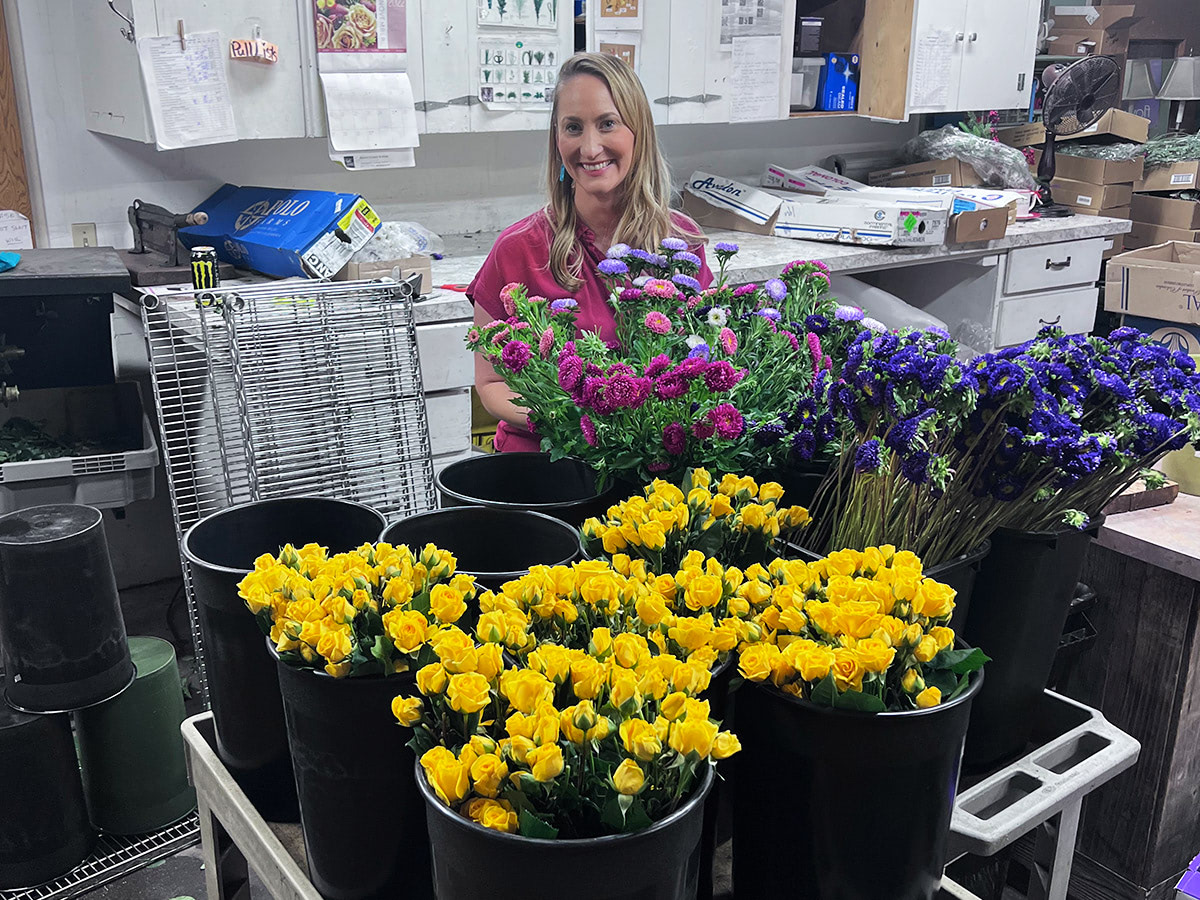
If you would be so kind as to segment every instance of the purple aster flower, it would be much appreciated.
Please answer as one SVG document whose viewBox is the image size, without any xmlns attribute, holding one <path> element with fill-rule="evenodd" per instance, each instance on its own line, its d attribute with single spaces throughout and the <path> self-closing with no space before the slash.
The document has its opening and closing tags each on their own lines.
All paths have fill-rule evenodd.
<svg viewBox="0 0 1200 900">
<path fill-rule="evenodd" d="M 577 308 L 578 304 L 576 300 L 569 298 L 555 299 L 550 304 L 550 309 L 553 315 L 564 312 L 568 310 Z"/>
<path fill-rule="evenodd" d="M 787 295 L 787 286 L 781 279 L 770 279 L 764 285 L 764 289 L 766 293 L 771 300 L 777 303 L 783 302 Z"/>
<path fill-rule="evenodd" d="M 835 319 L 842 322 L 849 322 L 860 321 L 864 318 L 864 314 L 861 309 L 843 305 L 837 307 L 834 312 Z"/>
<path fill-rule="evenodd" d="M 532 356 L 532 352 L 528 344 L 519 340 L 513 340 L 506 344 L 501 354 L 501 360 L 504 366 L 515 373 L 521 372 L 528 364 Z"/>
<path fill-rule="evenodd" d="M 926 483 L 929 477 L 930 454 L 923 450 L 917 450 L 902 459 L 900 470 L 902 476 L 914 484 L 919 485 Z"/>
<path fill-rule="evenodd" d="M 647 282 L 651 280 L 651 276 L 647 275 L 641 275 L 634 279 L 632 283 L 635 288 L 644 288 Z"/>
<path fill-rule="evenodd" d="M 629 269 L 626 263 L 619 259 L 607 258 L 599 262 L 598 269 L 600 274 L 612 277 L 621 275 L 628 274 Z"/>
<path fill-rule="evenodd" d="M 829 329 L 829 324 L 828 319 L 819 314 L 813 314 L 806 317 L 804 322 L 804 326 L 806 330 L 819 335 L 823 335 L 827 333 Z"/>
<path fill-rule="evenodd" d="M 856 472 L 876 472 L 880 466 L 880 442 L 876 439 L 871 439 L 862 443 L 855 453 L 854 463 Z"/>
<path fill-rule="evenodd" d="M 754 283 L 750 283 L 739 286 L 733 290 L 733 298 L 739 298 L 758 291 L 758 285 Z"/>
<path fill-rule="evenodd" d="M 815 453 L 816 447 L 816 441 L 814 433 L 809 430 L 805 429 L 795 433 L 791 439 L 791 450 L 794 455 L 801 460 L 808 461 L 812 459 Z"/>
<path fill-rule="evenodd" d="M 1131 399 L 1134 395 L 1133 391 L 1125 381 L 1118 375 L 1096 370 L 1094 376 L 1096 382 L 1108 391 L 1120 399 L 1125 400 Z"/>
<path fill-rule="evenodd" d="M 717 242 L 714 246 L 714 251 L 721 253 L 726 253 L 731 254 L 739 252 L 739 246 L 735 243 L 721 241 L 723 242 Z"/>
<path fill-rule="evenodd" d="M 682 251 L 687 250 L 687 243 L 682 239 L 674 237 L 669 237 L 661 241 L 661 247 L 666 250 L 673 251 Z"/>
<path fill-rule="evenodd" d="M 1027 481 L 1014 474 L 1006 474 L 998 479 L 992 488 L 990 493 L 997 500 L 1003 502 L 1010 502 L 1018 498 L 1025 489 Z"/>
<path fill-rule="evenodd" d="M 661 399 L 666 400 L 678 399 L 686 393 L 689 387 L 688 380 L 676 374 L 667 374 L 657 378 L 654 388 L 654 394 Z"/>
<path fill-rule="evenodd" d="M 616 243 L 611 246 L 607 252 L 606 256 L 610 259 L 621 259 L 631 254 L 631 249 L 627 244 L 621 243 Z"/>
<path fill-rule="evenodd" d="M 708 413 L 708 418 L 713 424 L 718 437 L 731 440 L 740 436 L 744 430 L 744 419 L 742 415 L 732 404 L 722 403 Z"/>
<path fill-rule="evenodd" d="M 771 446 L 776 444 L 782 439 L 786 432 L 784 426 L 778 423 L 771 423 L 762 426 L 755 431 L 754 436 L 755 440 L 761 445 L 766 446 Z"/>
<path fill-rule="evenodd" d="M 836 433 L 836 419 L 832 413 L 825 413 L 818 418 L 816 428 L 816 438 L 823 444 L 832 441 Z"/>
<path fill-rule="evenodd" d="M 902 419 L 892 426 L 885 438 L 885 445 L 899 453 L 906 453 L 913 449 L 913 444 L 918 435 L 921 422 L 920 415 Z"/>
<path fill-rule="evenodd" d="M 873 332 L 880 333 L 886 332 L 887 330 L 886 326 L 878 320 L 871 317 L 864 316 L 861 320 L 862 326 Z"/>
<path fill-rule="evenodd" d="M 689 379 L 702 376 L 709 366 L 704 358 L 690 356 L 675 367 L 673 374 Z M 707 346 L 701 342 L 695 346 Z"/>
<path fill-rule="evenodd" d="M 672 281 L 681 288 L 697 292 L 702 289 L 699 281 L 695 278 L 687 274 L 679 273 L 672 276 Z"/>
<path fill-rule="evenodd" d="M 726 360 L 710 363 L 703 376 L 706 387 L 713 392 L 724 392 L 730 390 L 741 381 L 745 373 L 737 370 Z"/>
<path fill-rule="evenodd" d="M 707 343 L 702 342 L 692 347 L 688 355 L 688 359 L 695 359 L 708 360 L 710 356 L 710 349 Z"/>
<path fill-rule="evenodd" d="M 1144 333 L 1137 329 L 1129 326 L 1125 326 L 1113 330 L 1108 336 L 1109 341 L 1115 343 L 1120 343 L 1141 337 Z"/>
<path fill-rule="evenodd" d="M 701 419 L 694 423 L 691 428 L 692 433 L 698 440 L 706 440 L 711 437 L 715 432 L 715 428 L 714 424 L 706 419 Z"/>
<path fill-rule="evenodd" d="M 676 263 L 682 263 L 699 269 L 701 265 L 701 261 L 699 256 L 686 250 L 682 250 L 674 253 L 671 259 Z"/>
<path fill-rule="evenodd" d="M 626 302 L 635 301 L 641 298 L 643 292 L 639 289 L 635 287 L 623 289 L 619 295 L 619 301 Z"/>
<path fill-rule="evenodd" d="M 585 442 L 590 446 L 596 446 L 597 442 L 597 437 L 596 428 L 590 417 L 585 414 L 581 417 L 580 426 Z"/>
<path fill-rule="evenodd" d="M 782 314 L 776 309 L 771 307 L 767 307 L 754 312 L 753 314 L 777 323 L 782 320 Z"/>
<path fill-rule="evenodd" d="M 583 360 L 577 356 L 560 357 L 558 365 L 558 382 L 561 388 L 569 393 L 576 389 L 583 375 Z"/>
<path fill-rule="evenodd" d="M 644 369 L 644 375 L 648 377 L 654 378 L 661 374 L 669 368 L 671 364 L 670 357 L 665 354 L 659 354 L 651 359 L 646 365 Z"/>
<path fill-rule="evenodd" d="M 667 334 L 671 331 L 672 325 L 671 320 L 664 313 L 657 311 L 649 311 L 644 318 L 643 323 L 647 329 L 656 334 L 663 335 Z"/>
<path fill-rule="evenodd" d="M 686 447 L 686 431 L 683 425 L 678 422 L 673 422 L 664 427 L 662 435 L 662 445 L 669 454 L 678 456 L 683 453 Z"/>
</svg>

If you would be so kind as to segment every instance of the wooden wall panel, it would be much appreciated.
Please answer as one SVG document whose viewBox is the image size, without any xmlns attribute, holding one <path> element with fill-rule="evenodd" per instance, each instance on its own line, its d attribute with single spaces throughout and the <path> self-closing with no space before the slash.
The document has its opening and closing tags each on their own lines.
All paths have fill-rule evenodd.
<svg viewBox="0 0 1200 900">
<path fill-rule="evenodd" d="M 0 209 L 14 209 L 31 219 L 31 232 L 32 226 L 31 209 L 21 133 L 20 129 L 4 14 L 0 5 L 0 37 L 4 40 L 0 48 Z"/>
</svg>

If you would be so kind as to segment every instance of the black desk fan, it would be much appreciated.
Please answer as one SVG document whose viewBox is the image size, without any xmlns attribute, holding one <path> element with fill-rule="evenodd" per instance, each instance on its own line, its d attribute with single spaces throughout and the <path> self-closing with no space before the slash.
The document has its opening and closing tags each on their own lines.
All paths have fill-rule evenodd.
<svg viewBox="0 0 1200 900">
<path fill-rule="evenodd" d="M 1037 172 L 1040 196 L 1043 204 L 1038 211 L 1046 217 L 1066 217 L 1074 214 L 1069 208 L 1053 201 L 1050 184 L 1055 174 L 1055 136 L 1075 134 L 1095 124 L 1107 110 L 1113 107 L 1119 99 L 1121 71 L 1114 59 L 1103 56 L 1090 56 L 1072 63 L 1062 70 L 1046 89 L 1042 109 L 1046 137 Z"/>
</svg>

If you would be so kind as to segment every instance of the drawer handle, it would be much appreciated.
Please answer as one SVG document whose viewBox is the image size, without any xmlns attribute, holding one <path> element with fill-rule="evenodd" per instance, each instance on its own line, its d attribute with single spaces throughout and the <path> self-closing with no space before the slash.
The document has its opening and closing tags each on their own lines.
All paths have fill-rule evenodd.
<svg viewBox="0 0 1200 900">
<path fill-rule="evenodd" d="M 1058 325 L 1061 321 L 1061 314 L 1051 321 L 1044 320 L 1046 319 L 1039 318 L 1039 323 L 1044 326 L 1053 326 Z"/>
<path fill-rule="evenodd" d="M 1046 261 L 1046 270 L 1060 270 L 1068 268 L 1071 264 L 1072 256 L 1068 256 L 1064 261 L 1059 262 L 1055 262 L 1048 259 Z"/>
</svg>

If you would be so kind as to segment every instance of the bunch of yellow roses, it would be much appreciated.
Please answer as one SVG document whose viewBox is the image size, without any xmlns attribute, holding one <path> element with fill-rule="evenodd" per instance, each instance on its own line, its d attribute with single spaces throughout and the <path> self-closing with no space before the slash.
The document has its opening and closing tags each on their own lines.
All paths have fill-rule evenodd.
<svg viewBox="0 0 1200 900">
<path fill-rule="evenodd" d="M 920 558 L 889 545 L 859 550 L 840 550 L 816 562 L 775 560 L 768 568 L 769 577 L 758 589 L 758 597 L 770 598 L 753 619 L 763 630 L 763 640 L 744 647 L 738 660 L 741 673 L 748 681 L 770 682 L 785 692 L 819 704 L 871 712 L 908 710 L 935 706 L 965 691 L 970 675 L 988 660 L 980 649 L 954 649 L 955 634 L 947 625 L 954 608 L 955 590 L 923 575 Z"/>
<path fill-rule="evenodd" d="M 543 643 L 517 666 L 494 672 L 460 670 L 443 660 L 417 672 L 417 686 L 424 698 L 398 696 L 391 707 L 400 725 L 416 728 L 412 742 L 430 787 L 441 801 L 482 826 L 537 838 L 579 838 L 637 831 L 670 814 L 689 794 L 704 770 L 741 749 L 737 738 L 710 718 L 709 703 L 700 697 L 708 685 L 708 672 L 668 654 L 655 654 L 643 636 L 597 629 L 587 650 Z"/>
<path fill-rule="evenodd" d="M 726 474 L 717 481 L 703 468 L 695 468 L 685 475 L 686 495 L 681 488 L 658 478 L 644 489 L 644 496 L 634 496 L 609 508 L 604 519 L 590 518 L 582 524 L 585 549 L 593 559 L 623 553 L 646 561 L 653 572 L 676 571 L 687 553 L 694 548 L 727 564 L 748 565 L 757 562 L 763 564 L 776 557 L 777 539 L 809 523 L 808 511 L 801 506 L 781 507 L 783 488 L 775 482 L 757 483 L 752 477 Z"/>
<path fill-rule="evenodd" d="M 327 548 L 311 543 L 298 549 L 286 544 L 277 555 L 263 554 L 239 584 L 239 594 L 285 662 L 301 667 L 320 668 L 335 677 L 398 673 L 420 668 L 445 653 L 464 653 L 475 645 L 471 637 L 455 626 L 477 594 L 473 576 L 455 573 L 455 556 L 428 543 L 418 554 L 405 545 L 365 544 L 353 551 L 329 556 Z M 493 652 L 499 668 L 499 647 Z"/>
</svg>

